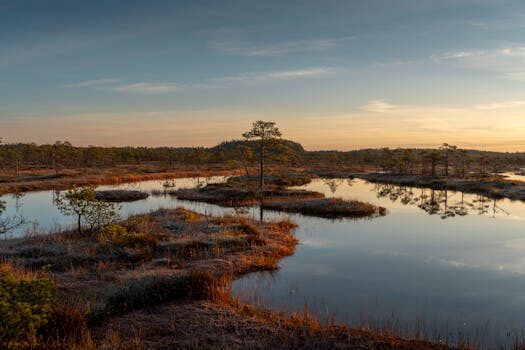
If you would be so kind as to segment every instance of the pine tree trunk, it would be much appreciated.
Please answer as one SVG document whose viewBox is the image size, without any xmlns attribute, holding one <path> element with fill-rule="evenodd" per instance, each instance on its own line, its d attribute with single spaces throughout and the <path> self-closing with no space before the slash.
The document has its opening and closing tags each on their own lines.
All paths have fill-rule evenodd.
<svg viewBox="0 0 525 350">
<path fill-rule="evenodd" d="M 261 139 L 260 148 L 260 172 L 259 187 L 262 192 L 264 185 L 264 162 L 265 152 L 264 139 Z"/>
</svg>

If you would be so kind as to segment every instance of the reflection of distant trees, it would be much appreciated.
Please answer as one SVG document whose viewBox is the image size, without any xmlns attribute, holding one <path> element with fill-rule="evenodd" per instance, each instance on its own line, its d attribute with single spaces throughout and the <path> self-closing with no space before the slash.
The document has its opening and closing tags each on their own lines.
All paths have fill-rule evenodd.
<svg viewBox="0 0 525 350">
<path fill-rule="evenodd" d="M 337 190 L 338 188 L 343 182 L 343 179 L 324 179 L 323 181 L 325 185 L 327 185 L 333 195 Z"/>
<path fill-rule="evenodd" d="M 387 198 L 393 202 L 398 201 L 404 205 L 413 205 L 418 207 L 426 212 L 430 215 L 438 215 L 443 219 L 458 216 L 464 216 L 469 214 L 490 215 L 493 217 L 500 213 L 510 215 L 507 211 L 498 206 L 498 200 L 489 198 L 480 194 L 465 196 L 464 192 L 458 192 L 446 190 L 423 189 L 411 187 L 388 184 L 375 184 L 374 187 L 378 198 Z"/>
</svg>

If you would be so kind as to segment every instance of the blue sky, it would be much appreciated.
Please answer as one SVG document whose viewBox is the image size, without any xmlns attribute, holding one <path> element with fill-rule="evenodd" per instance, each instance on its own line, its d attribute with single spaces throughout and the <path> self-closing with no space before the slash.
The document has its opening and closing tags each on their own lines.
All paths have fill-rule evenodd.
<svg viewBox="0 0 525 350">
<path fill-rule="evenodd" d="M 302 143 L 309 149 L 351 149 L 365 147 L 436 146 L 445 141 L 467 147 L 503 150 L 525 150 L 525 4 L 521 1 L 447 0 L 284 1 L 111 1 L 1 0 L 0 5 L 0 134 L 6 142 L 29 141 L 40 143 L 68 140 L 76 144 L 119 145 L 210 145 L 239 136 L 255 119 L 276 120 L 285 136 Z"/>
</svg>

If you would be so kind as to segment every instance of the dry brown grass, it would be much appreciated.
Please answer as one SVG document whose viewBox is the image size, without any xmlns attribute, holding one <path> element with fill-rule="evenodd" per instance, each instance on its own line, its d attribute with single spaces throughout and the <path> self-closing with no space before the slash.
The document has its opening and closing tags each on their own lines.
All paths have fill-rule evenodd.
<svg viewBox="0 0 525 350">
<path fill-rule="evenodd" d="M 12 260 L 8 260 L 4 258 L 4 259 L 0 260 L 0 276 L 4 276 L 9 275 L 20 281 L 33 281 L 41 277 L 42 273 L 27 268 L 15 266 Z"/>
<path fill-rule="evenodd" d="M 25 170 L 18 177 L 11 175 L 0 176 L 0 185 L 5 193 L 10 193 L 34 191 L 49 190 L 63 190 L 72 186 L 105 185 L 114 185 L 124 183 L 128 183 L 151 180 L 160 180 L 190 177 L 227 176 L 235 172 L 235 169 L 221 168 L 197 168 L 189 170 L 187 166 L 183 168 L 173 168 L 167 169 L 164 167 L 144 164 L 136 166 L 121 166 L 101 169 L 97 168 L 68 169 L 60 172 L 57 176 L 52 169 L 38 170 Z"/>
<path fill-rule="evenodd" d="M 140 309 L 151 307 L 174 300 L 192 300 L 207 299 L 221 304 L 229 297 L 228 285 L 232 278 L 249 270 L 276 269 L 278 261 L 283 254 L 292 254 L 296 242 L 291 231 L 294 226 L 290 223 L 261 223 L 238 217 L 211 218 L 182 209 L 160 210 L 151 214 L 135 216 L 88 236 L 82 237 L 70 232 L 28 237 L 24 239 L 7 240 L 0 243 L 0 257 L 14 259 L 28 275 L 32 269 L 45 268 L 57 283 L 57 296 L 52 315 L 55 320 L 42 329 L 42 345 L 55 348 L 109 348 L 97 335 L 92 336 L 93 327 L 102 326 L 114 317 Z M 115 334 L 111 334 L 112 343 L 119 338 Z M 126 347 L 130 345 L 127 337 L 124 342 Z M 10 269 L 10 265 L 4 265 L 1 269 Z"/>
<path fill-rule="evenodd" d="M 189 200 L 216 204 L 231 207 L 236 207 L 249 206 L 258 204 L 263 200 L 306 199 L 321 198 L 325 196 L 322 193 L 311 191 L 284 188 L 279 186 L 273 186 L 269 185 L 261 192 L 258 187 L 248 183 L 243 186 L 231 181 L 218 184 L 210 184 L 201 188 L 183 189 L 167 191 L 167 194 L 171 195 L 183 200 Z"/>
<path fill-rule="evenodd" d="M 95 196 L 97 200 L 109 202 L 130 202 L 145 199 L 150 195 L 145 192 L 130 190 L 108 190 L 106 191 L 96 191 Z"/>
<path fill-rule="evenodd" d="M 423 341 L 411 341 L 362 330 L 354 330 L 336 324 L 324 325 L 307 313 L 288 316 L 247 306 L 232 298 L 230 291 L 231 280 L 250 271 L 275 270 L 281 258 L 293 254 L 297 241 L 292 231 L 297 226 L 289 220 L 261 222 L 234 216 L 218 218 L 208 217 L 182 209 L 156 211 L 150 214 L 135 216 L 118 224 L 125 229 L 124 234 L 131 232 L 155 236 L 156 242 L 145 255 L 143 246 L 123 245 L 118 238 L 123 234 L 102 232 L 89 237 L 80 238 L 71 232 L 0 242 L 0 257 L 8 256 L 22 266 L 45 266 L 56 283 L 56 297 L 52 312 L 52 320 L 40 330 L 41 338 L 40 347 L 58 349 L 121 349 L 210 348 L 239 349 L 243 348 L 266 349 L 321 348 L 446 349 Z M 35 272 L 22 269 L 29 277 Z"/>
<path fill-rule="evenodd" d="M 374 183 L 392 184 L 395 185 L 428 188 L 436 190 L 448 190 L 479 194 L 495 199 L 506 198 L 517 200 L 525 200 L 525 183 L 520 181 L 514 181 L 506 180 L 500 176 L 487 175 L 480 178 L 477 177 L 471 178 L 444 177 L 440 176 L 435 177 L 414 175 L 403 175 L 384 173 L 373 173 L 369 174 L 360 174 L 355 176 Z"/>
<path fill-rule="evenodd" d="M 381 334 L 362 329 L 353 329 L 334 323 L 325 325 L 307 312 L 297 313 L 291 316 L 251 307 L 230 299 L 220 303 L 208 301 L 173 302 L 149 309 L 142 309 L 113 319 L 108 326 L 114 338 L 119 340 L 118 344 L 119 348 L 133 348 L 139 339 L 141 349 L 175 348 L 180 349 L 421 349 L 425 350 L 436 349 L 450 349 L 447 345 L 434 344 L 423 340 L 410 340 L 399 338 L 387 333 Z"/>
<path fill-rule="evenodd" d="M 263 209 L 291 212 L 305 215 L 328 218 L 352 218 L 373 217 L 386 215 L 386 209 L 372 204 L 353 200 L 346 200 L 338 198 L 323 198 L 321 199 L 289 200 L 276 200 L 264 201 L 261 205 Z"/>
</svg>

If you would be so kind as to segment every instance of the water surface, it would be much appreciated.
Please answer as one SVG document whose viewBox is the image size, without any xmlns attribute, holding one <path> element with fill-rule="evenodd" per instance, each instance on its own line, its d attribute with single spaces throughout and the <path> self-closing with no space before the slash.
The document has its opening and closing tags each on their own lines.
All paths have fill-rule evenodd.
<svg viewBox="0 0 525 350">
<path fill-rule="evenodd" d="M 455 192 L 372 184 L 359 180 L 316 180 L 302 188 L 319 191 L 331 196 L 362 200 L 386 207 L 390 211 L 387 216 L 369 220 L 332 220 L 290 215 L 300 225 L 296 233 L 300 240 L 295 256 L 284 259 L 277 273 L 258 273 L 247 276 L 235 282 L 234 290 L 244 300 L 265 305 L 282 310 L 300 310 L 306 308 L 322 316 L 333 317 L 356 326 L 391 328 L 402 333 L 424 330 L 435 339 L 455 341 L 467 336 L 489 348 L 496 343 L 510 343 L 523 334 L 525 323 L 525 203 L 506 200 L 495 201 L 481 196 Z"/>
<path fill-rule="evenodd" d="M 360 180 L 326 180 L 320 179 L 300 188 L 322 192 L 329 196 L 362 200 L 386 207 L 388 216 L 366 220 L 331 220 L 292 214 L 265 212 L 265 218 L 290 217 L 299 224 L 296 234 L 300 241 L 295 254 L 281 261 L 278 272 L 250 274 L 233 283 L 234 293 L 246 301 L 281 310 L 302 310 L 306 307 L 323 318 L 327 316 L 358 326 L 392 328 L 401 333 L 425 330 L 429 336 L 454 341 L 467 336 L 489 347 L 497 342 L 510 343 L 525 330 L 525 203 L 516 201 L 504 200 L 493 201 L 482 196 L 452 192 L 373 184 Z M 12 234 L 20 237 L 27 230 L 44 231 L 73 224 L 72 218 L 62 216 L 53 205 L 53 191 L 30 192 L 19 198 L 9 195 L 2 197 L 7 203 L 7 215 L 22 214 L 34 225 L 28 225 Z M 236 211 L 214 205 L 184 201 L 163 195 L 121 205 L 121 216 L 181 206 L 206 214 L 217 215 Z M 163 181 L 146 181 L 118 186 L 104 186 L 99 189 L 136 189 L 144 191 L 163 190 Z M 224 181 L 225 177 L 175 179 L 176 188 L 201 186 L 207 183 Z M 246 215 L 259 218 L 259 209 L 251 208 Z"/>
</svg>

